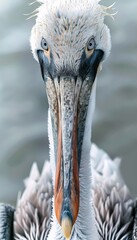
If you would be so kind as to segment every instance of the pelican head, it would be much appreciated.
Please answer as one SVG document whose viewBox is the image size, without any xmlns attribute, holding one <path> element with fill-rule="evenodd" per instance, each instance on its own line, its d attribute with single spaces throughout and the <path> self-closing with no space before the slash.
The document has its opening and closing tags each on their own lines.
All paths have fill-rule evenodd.
<svg viewBox="0 0 137 240">
<path fill-rule="evenodd" d="M 43 0 L 41 5 L 38 10 L 36 22 L 32 30 L 31 37 L 31 46 L 34 57 L 39 62 L 43 79 L 46 87 L 49 105 L 49 124 L 50 132 L 49 136 L 50 140 L 52 168 L 53 174 L 54 196 L 54 209 L 56 217 L 63 231 L 65 237 L 69 239 L 74 224 L 78 216 L 80 204 L 80 170 L 83 152 L 83 145 L 86 138 L 85 134 L 88 132 L 87 141 L 90 141 L 91 130 L 86 131 L 86 123 L 88 116 L 88 111 L 92 106 L 91 95 L 92 97 L 97 72 L 99 67 L 108 55 L 110 50 L 110 34 L 108 29 L 104 22 L 104 9 L 97 0 L 52 0 Z"/>
</svg>

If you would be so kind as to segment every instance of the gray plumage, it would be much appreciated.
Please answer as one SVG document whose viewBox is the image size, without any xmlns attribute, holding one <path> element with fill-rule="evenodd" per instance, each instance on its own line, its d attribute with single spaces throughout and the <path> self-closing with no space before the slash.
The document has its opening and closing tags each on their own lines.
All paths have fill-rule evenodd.
<svg viewBox="0 0 137 240">
<path fill-rule="evenodd" d="M 47 236 L 50 229 L 50 225 L 52 209 L 52 199 L 53 193 L 52 186 L 52 182 L 50 166 L 49 162 L 46 162 L 43 168 L 41 175 L 40 175 L 36 164 L 33 164 L 29 178 L 25 181 L 25 187 L 26 187 L 24 192 L 20 199 L 18 199 L 17 204 L 17 205 L 14 217 L 14 226 L 15 238 L 18 239 L 47 239 Z"/>
<path fill-rule="evenodd" d="M 104 151 L 100 150 L 94 145 L 92 145 L 91 154 L 92 161 L 94 166 L 93 169 L 93 192 L 92 190 L 95 213 L 96 220 L 99 236 L 99 240 L 117 240 L 121 239 L 122 240 L 131 239 L 133 228 L 135 205 L 134 201 L 131 196 L 128 189 L 123 180 L 120 173 L 120 159 L 116 159 L 112 161 L 108 155 Z M 98 158 L 98 162 L 96 161 Z"/>
<path fill-rule="evenodd" d="M 11 206 L 6 204 L 2 204 L 1 202 L 0 207 L 0 240 L 12 240 L 13 238 L 13 225 L 14 215 L 14 211 L 15 209 Z"/>
</svg>

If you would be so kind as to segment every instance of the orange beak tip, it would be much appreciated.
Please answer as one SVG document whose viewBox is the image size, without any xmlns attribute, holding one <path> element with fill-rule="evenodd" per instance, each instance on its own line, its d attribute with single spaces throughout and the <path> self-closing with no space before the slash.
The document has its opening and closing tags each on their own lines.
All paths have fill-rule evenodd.
<svg viewBox="0 0 137 240">
<path fill-rule="evenodd" d="M 70 218 L 66 217 L 61 221 L 61 225 L 64 237 L 68 240 L 69 240 L 71 235 L 73 224 L 72 225 L 72 220 Z"/>
</svg>

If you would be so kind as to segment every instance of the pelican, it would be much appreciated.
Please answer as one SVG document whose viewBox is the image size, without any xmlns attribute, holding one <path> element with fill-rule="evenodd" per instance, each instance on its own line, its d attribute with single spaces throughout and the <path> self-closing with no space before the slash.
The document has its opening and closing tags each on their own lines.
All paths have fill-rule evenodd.
<svg viewBox="0 0 137 240">
<path fill-rule="evenodd" d="M 34 57 L 39 63 L 47 94 L 49 106 L 48 117 L 48 127 L 50 158 L 50 162 L 46 161 L 43 168 L 42 173 L 40 173 L 36 163 L 33 164 L 29 177 L 25 181 L 25 189 L 22 195 L 18 197 L 16 209 L 8 205 L 4 204 L 0 204 L 0 240 L 7 240 L 13 239 L 20 240 L 62 240 L 66 239 L 75 240 L 122 240 L 137 239 L 137 226 L 136 201 L 132 198 L 128 189 L 124 182 L 120 173 L 120 160 L 116 159 L 112 160 L 104 151 L 99 149 L 95 144 L 91 143 L 91 128 L 95 104 L 96 90 L 96 75 L 102 64 L 108 56 L 111 48 L 110 32 L 104 21 L 104 17 L 109 14 L 107 7 L 100 5 L 99 0 L 40 0 L 41 4 L 36 13 L 36 22 L 32 30 L 30 39 L 32 52 Z"/>
</svg>

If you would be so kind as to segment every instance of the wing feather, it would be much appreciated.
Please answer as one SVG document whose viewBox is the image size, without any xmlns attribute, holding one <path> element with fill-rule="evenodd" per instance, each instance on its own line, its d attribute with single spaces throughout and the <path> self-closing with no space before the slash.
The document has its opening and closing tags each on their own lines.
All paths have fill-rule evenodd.
<svg viewBox="0 0 137 240">
<path fill-rule="evenodd" d="M 50 229 L 50 223 L 52 211 L 52 198 L 53 194 L 52 183 L 52 177 L 51 173 L 50 164 L 48 161 L 46 161 L 41 174 L 40 174 L 36 163 L 34 163 L 30 172 L 30 176 L 25 180 L 25 191 L 17 202 L 17 207 L 15 212 L 14 221 L 14 227 L 15 239 L 22 239 L 26 240 L 39 239 L 41 240 L 46 238 Z"/>
<path fill-rule="evenodd" d="M 120 172 L 120 166 L 121 160 L 119 159 L 112 160 L 104 151 L 100 150 L 97 146 L 93 144 L 91 150 L 91 159 L 93 166 L 93 186 L 92 195 L 95 211 L 96 220 L 96 224 L 98 229 L 99 236 L 99 240 L 107 240 L 111 239 L 118 240 L 125 239 L 130 239 L 133 226 L 134 212 L 134 202 L 132 198 L 126 185 L 125 184 Z"/>
</svg>

